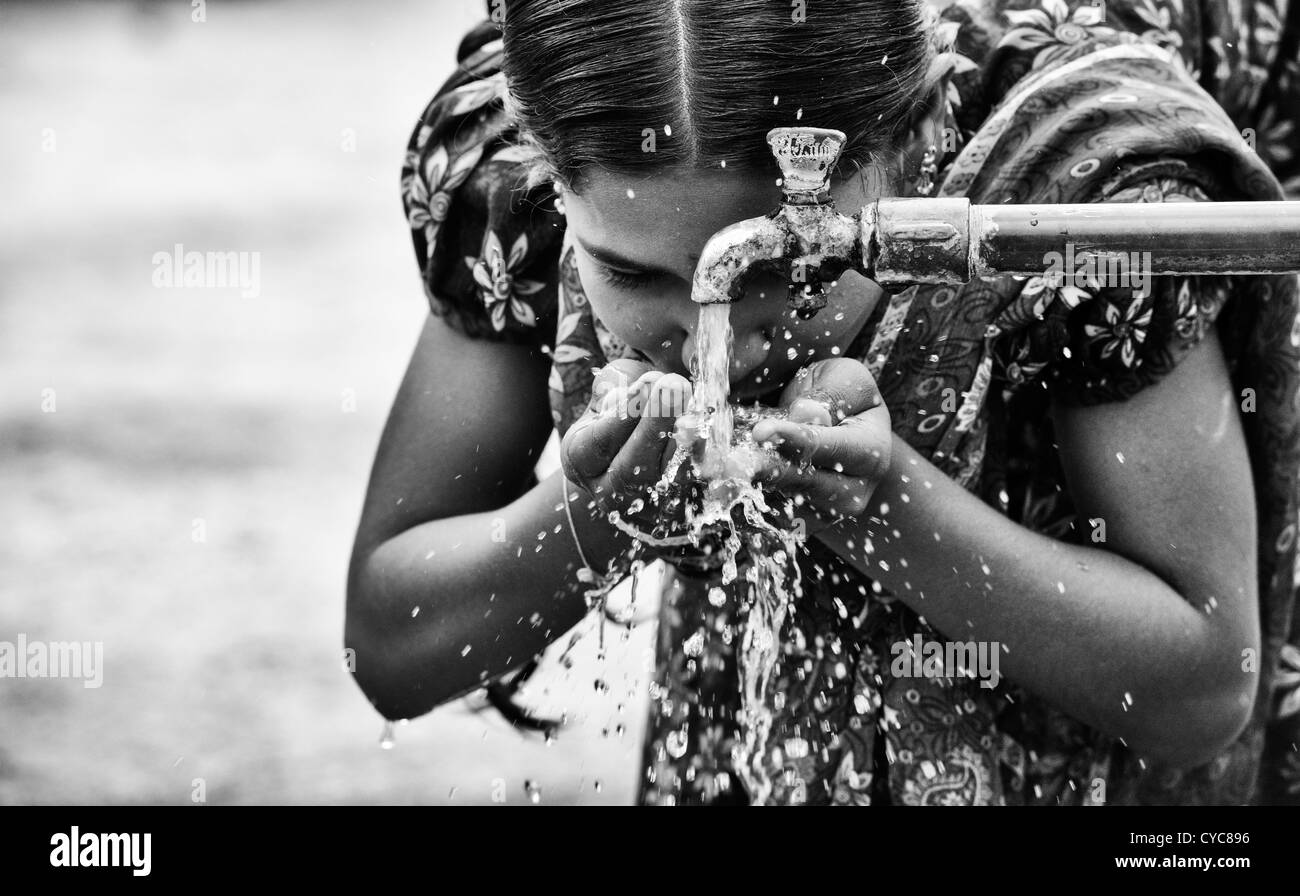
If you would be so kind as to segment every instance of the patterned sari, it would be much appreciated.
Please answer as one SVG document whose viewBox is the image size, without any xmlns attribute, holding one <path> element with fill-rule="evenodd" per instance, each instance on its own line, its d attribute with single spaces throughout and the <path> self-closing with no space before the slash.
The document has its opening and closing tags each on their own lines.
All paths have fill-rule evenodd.
<svg viewBox="0 0 1300 896">
<path fill-rule="evenodd" d="M 1234 745 L 1209 764 L 1184 772 L 1144 765 L 1118 743 L 1005 680 L 992 689 L 967 678 L 904 678 L 890 674 L 890 644 L 941 639 L 916 613 L 815 541 L 804 561 L 805 589 L 783 631 L 770 755 L 771 803 L 1027 804 L 1300 802 L 1300 630 L 1293 624 L 1300 459 L 1300 301 L 1297 277 L 1155 278 L 1150 293 L 1013 278 L 907 289 L 882 301 L 847 353 L 870 367 L 892 412 L 896 433 L 964 487 L 1025 528 L 1064 540 L 1087 540 L 1062 474 L 1047 411 L 1051 401 L 1076 405 L 1121 401 L 1160 381 L 1208 332 L 1222 341 L 1241 408 L 1257 495 L 1261 685 L 1250 723 Z M 1191 0 L 1138 0 L 1069 6 L 1063 0 L 935 2 L 933 31 L 946 77 L 948 144 L 942 147 L 938 193 L 983 203 L 1178 202 L 1280 199 L 1299 190 L 1300 7 L 1287 9 L 1286 0 L 1194 4 Z M 551 405 L 561 434 L 586 410 L 594 368 L 632 353 L 592 313 L 548 188 L 521 187 L 522 156 L 502 107 L 501 45 L 487 22 L 462 42 L 459 69 L 429 105 L 412 136 L 401 189 L 431 310 L 470 336 L 541 346 L 552 354 Z M 730 759 L 738 732 L 736 658 L 725 614 L 688 585 L 663 602 L 641 800 L 647 804 L 746 801 Z"/>
</svg>

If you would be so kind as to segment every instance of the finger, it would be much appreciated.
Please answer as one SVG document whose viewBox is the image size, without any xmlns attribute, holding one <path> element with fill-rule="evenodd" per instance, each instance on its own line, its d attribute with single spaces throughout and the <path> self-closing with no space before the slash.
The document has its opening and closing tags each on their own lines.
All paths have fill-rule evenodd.
<svg viewBox="0 0 1300 896">
<path fill-rule="evenodd" d="M 618 359 L 598 369 L 593 380 L 589 409 L 602 413 L 618 413 L 623 416 L 627 416 L 626 411 L 630 395 L 634 393 L 645 377 L 658 374 L 649 364 L 632 359 Z"/>
<path fill-rule="evenodd" d="M 603 476 L 619 449 L 635 429 L 639 421 L 634 418 L 620 419 L 614 416 L 589 413 L 575 422 L 563 440 L 561 453 L 564 468 L 571 481 L 583 482 Z"/>
<path fill-rule="evenodd" d="M 614 487 L 626 489 L 637 486 L 654 484 L 662 475 L 668 453 L 676 447 L 675 432 L 678 416 L 684 413 L 690 400 L 691 386 L 689 381 L 677 374 L 665 374 L 643 385 L 637 426 L 609 465 L 608 474 Z"/>
<path fill-rule="evenodd" d="M 561 456 L 563 468 L 573 481 L 584 481 L 604 475 L 609 465 L 637 426 L 645 386 L 663 375 L 645 363 L 629 359 L 619 359 L 596 371 L 587 413 L 572 426 L 562 442 Z"/>
<path fill-rule="evenodd" d="M 858 361 L 846 358 L 834 358 L 815 362 L 800 370 L 782 393 L 781 405 L 790 409 L 790 417 L 801 422 L 831 425 L 882 403 L 878 388 L 868 369 Z"/>
<path fill-rule="evenodd" d="M 836 426 L 817 426 L 776 419 L 769 420 L 764 443 L 772 445 L 784 456 L 796 462 L 851 476 L 875 478 L 883 473 L 888 460 L 888 441 L 891 436 L 887 409 L 881 405 L 863 413 L 852 416 Z"/>
<path fill-rule="evenodd" d="M 845 516 L 857 516 L 866 507 L 871 488 L 867 480 L 786 463 L 772 470 L 771 481 L 763 487 L 779 493 L 792 501 L 796 515 L 833 519 Z"/>
<path fill-rule="evenodd" d="M 833 408 L 839 411 L 839 406 L 833 404 L 833 399 L 809 396 L 796 399 L 790 406 L 786 419 L 795 422 L 823 426 L 830 426 L 837 422 L 834 418 Z"/>
</svg>

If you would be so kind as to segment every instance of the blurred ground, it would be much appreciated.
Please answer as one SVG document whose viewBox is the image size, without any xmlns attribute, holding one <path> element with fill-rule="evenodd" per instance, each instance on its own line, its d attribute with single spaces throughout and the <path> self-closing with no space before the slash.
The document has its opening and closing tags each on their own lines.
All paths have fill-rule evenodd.
<svg viewBox="0 0 1300 896">
<path fill-rule="evenodd" d="M 588 638 L 571 672 L 555 666 L 534 691 L 543 703 L 565 707 L 576 721 L 550 746 L 457 704 L 398 728 L 395 750 L 379 750 L 380 721 L 340 665 L 344 577 L 350 544 L 376 439 L 425 311 L 398 195 L 398 173 L 410 125 L 453 66 L 455 45 L 484 8 L 478 0 L 206 3 L 207 22 L 191 22 L 190 2 L 157 2 L 32 3 L 0 6 L 0 452 L 0 640 L 103 641 L 104 686 L 93 690 L 69 680 L 0 679 L 0 803 L 190 803 L 194 778 L 204 778 L 208 803 L 481 803 L 502 787 L 509 803 L 525 802 L 524 780 L 539 783 L 542 803 L 631 801 L 644 700 L 634 682 L 651 634 L 643 628 L 624 640 L 611 628 L 609 666 L 597 666 Z M 160 289 L 152 286 L 153 255 L 181 243 L 189 250 L 261 252 L 261 294 L 247 299 L 236 289 Z M 610 695 L 593 693 L 597 674 L 610 681 Z"/>
</svg>

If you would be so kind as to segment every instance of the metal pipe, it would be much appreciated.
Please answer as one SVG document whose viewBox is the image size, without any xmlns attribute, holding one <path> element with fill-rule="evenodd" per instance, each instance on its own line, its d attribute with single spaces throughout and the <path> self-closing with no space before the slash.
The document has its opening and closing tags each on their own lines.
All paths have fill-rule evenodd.
<svg viewBox="0 0 1300 896">
<path fill-rule="evenodd" d="M 1258 202 L 1092 204 L 992 206 L 972 206 L 970 232 L 975 242 L 976 270 L 970 273 L 1040 273 L 1047 253 L 1063 253 L 1071 246 L 1077 258 L 1085 251 L 1100 253 L 1150 253 L 1150 274 L 1270 274 L 1300 271 L 1300 201 L 1262 201 Z"/>
<path fill-rule="evenodd" d="M 778 128 L 767 136 L 782 173 L 783 202 L 775 212 L 725 227 L 706 244 L 694 277 L 692 299 L 701 304 L 735 301 L 743 297 L 746 275 L 760 266 L 777 269 L 790 279 L 790 303 L 804 318 L 814 315 L 825 303 L 823 281 L 832 282 L 850 268 L 883 285 L 954 283 L 1005 275 L 1039 275 L 1054 269 L 1069 275 L 1085 267 L 1095 271 L 1158 275 L 1265 274 L 1300 272 L 1300 201 L 1188 203 L 972 205 L 966 198 L 886 198 L 870 203 L 851 217 L 837 212 L 829 195 L 829 180 L 846 138 L 842 132 L 812 128 Z"/>
</svg>

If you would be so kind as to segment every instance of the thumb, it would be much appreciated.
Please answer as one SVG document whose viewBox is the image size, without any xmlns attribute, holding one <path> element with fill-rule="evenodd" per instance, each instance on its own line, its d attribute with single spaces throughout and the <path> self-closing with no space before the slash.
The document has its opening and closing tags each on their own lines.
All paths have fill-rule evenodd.
<svg viewBox="0 0 1300 896">
<path fill-rule="evenodd" d="M 654 369 L 650 364 L 629 358 L 622 358 L 610 362 L 596 371 L 593 381 L 589 407 L 593 410 L 601 410 L 607 402 L 611 402 L 621 396 L 626 396 L 643 376 Z"/>
<path fill-rule="evenodd" d="M 783 392 L 781 405 L 787 407 L 791 421 L 824 425 L 834 425 L 849 417 L 863 412 L 880 404 L 881 400 L 876 383 L 867 368 L 859 362 L 848 358 L 835 358 L 814 362 L 801 370 Z"/>
</svg>

